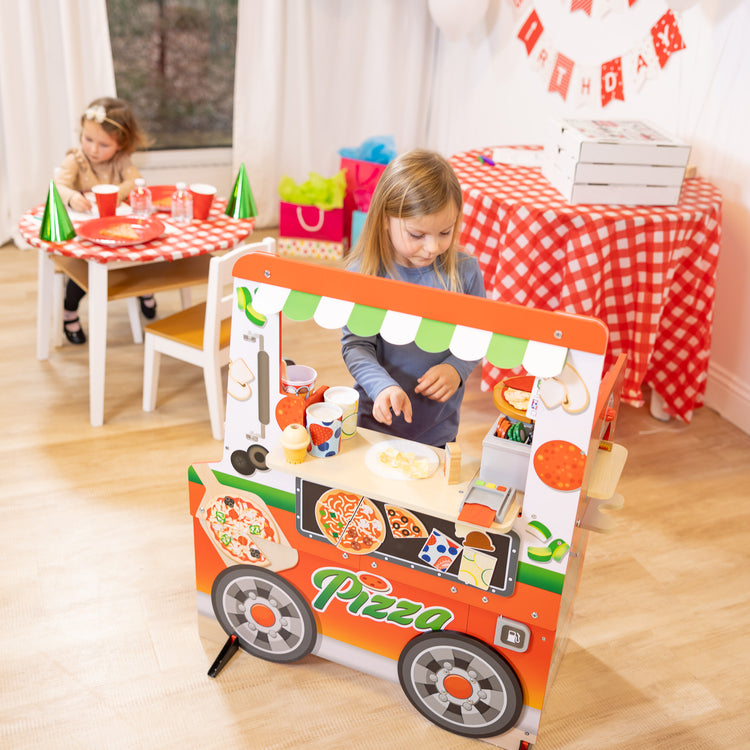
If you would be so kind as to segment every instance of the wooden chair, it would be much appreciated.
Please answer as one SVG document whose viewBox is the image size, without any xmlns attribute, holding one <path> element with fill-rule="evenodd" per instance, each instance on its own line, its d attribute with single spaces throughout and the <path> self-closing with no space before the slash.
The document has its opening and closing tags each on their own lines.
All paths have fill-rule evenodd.
<svg viewBox="0 0 750 750">
<path fill-rule="evenodd" d="M 267 238 L 260 242 L 244 244 L 222 256 L 210 258 L 206 301 L 162 319 L 151 322 L 145 327 L 143 401 L 143 408 L 146 412 L 155 410 L 161 357 L 162 353 L 203 368 L 212 434 L 216 440 L 223 440 L 225 407 L 221 372 L 221 368 L 229 362 L 229 347 L 231 316 L 233 301 L 233 288 L 224 289 L 232 280 L 232 269 L 237 259 L 248 252 L 260 250 L 275 253 L 275 239 Z"/>
</svg>

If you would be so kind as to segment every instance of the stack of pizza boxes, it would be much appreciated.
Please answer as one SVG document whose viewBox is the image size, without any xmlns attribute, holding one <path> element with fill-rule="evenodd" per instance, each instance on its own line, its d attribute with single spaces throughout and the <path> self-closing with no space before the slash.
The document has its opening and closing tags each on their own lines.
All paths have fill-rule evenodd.
<svg viewBox="0 0 750 750">
<path fill-rule="evenodd" d="M 555 119 L 545 149 L 543 173 L 553 186 L 572 204 L 673 205 L 678 204 L 691 146 L 680 142 L 650 124 L 638 121 L 573 120 Z"/>
</svg>

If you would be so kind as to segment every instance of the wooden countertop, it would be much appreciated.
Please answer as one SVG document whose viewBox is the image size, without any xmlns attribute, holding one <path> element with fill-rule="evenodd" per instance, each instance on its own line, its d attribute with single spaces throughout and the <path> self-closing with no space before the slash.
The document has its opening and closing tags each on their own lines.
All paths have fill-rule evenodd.
<svg viewBox="0 0 750 750">
<path fill-rule="evenodd" d="M 366 466 L 365 455 L 373 445 L 393 438 L 382 433 L 359 427 L 354 436 L 341 441 L 340 453 L 335 456 L 324 458 L 308 457 L 300 464 L 289 464 L 280 445 L 274 446 L 265 459 L 270 468 L 330 487 L 364 494 L 368 497 L 408 508 L 416 512 L 421 512 L 455 521 L 463 497 L 470 483 L 478 473 L 480 462 L 478 457 L 462 455 L 459 483 L 448 485 L 443 473 L 444 449 L 433 448 L 439 459 L 439 466 L 431 476 L 425 479 L 409 480 L 388 479 L 377 474 Z"/>
</svg>

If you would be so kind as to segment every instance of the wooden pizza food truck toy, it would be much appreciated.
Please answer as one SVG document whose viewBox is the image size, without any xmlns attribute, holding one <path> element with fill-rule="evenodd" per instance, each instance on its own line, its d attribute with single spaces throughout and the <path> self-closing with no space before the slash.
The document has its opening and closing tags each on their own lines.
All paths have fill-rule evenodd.
<svg viewBox="0 0 750 750">
<path fill-rule="evenodd" d="M 597 319 L 527 308 L 284 259 L 266 252 L 248 252 L 234 266 L 234 292 L 224 449 L 219 462 L 193 464 L 189 470 L 190 509 L 193 516 L 199 617 L 204 636 L 221 627 L 228 637 L 223 654 L 239 647 L 254 656 L 277 662 L 294 662 L 311 653 L 399 683 L 409 700 L 427 719 L 446 730 L 510 750 L 528 747 L 536 739 L 543 704 L 570 615 L 589 531 L 607 529 L 606 509 L 622 503 L 615 489 L 627 454 L 613 442 L 623 357 L 603 376 L 608 329 Z M 522 367 L 528 375 L 495 388 L 496 420 L 490 417 L 480 456 L 463 455 L 414 443 L 396 445 L 384 434 L 362 428 L 340 443 L 338 454 L 290 463 L 280 443 L 285 426 L 304 420 L 304 396 L 282 392 L 282 327 L 284 319 L 313 320 L 322 328 L 350 330 L 470 360 L 485 358 L 503 369 Z M 518 391 L 527 392 L 528 409 L 517 401 Z M 316 443 L 335 436 L 315 434 Z"/>
</svg>

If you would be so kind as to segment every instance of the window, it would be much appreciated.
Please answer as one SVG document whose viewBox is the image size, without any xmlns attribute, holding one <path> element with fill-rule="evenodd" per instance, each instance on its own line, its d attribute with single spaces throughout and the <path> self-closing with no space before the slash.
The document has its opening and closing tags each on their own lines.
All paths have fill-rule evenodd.
<svg viewBox="0 0 750 750">
<path fill-rule="evenodd" d="M 140 124 L 153 141 L 151 148 L 155 150 L 230 147 L 232 142 L 233 97 L 237 24 L 237 0 L 106 0 L 117 91 L 118 96 L 132 103 Z"/>
</svg>

